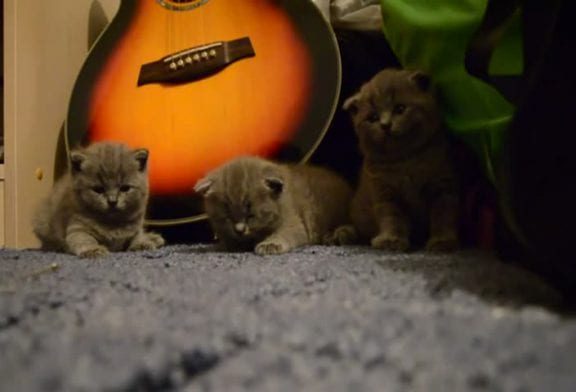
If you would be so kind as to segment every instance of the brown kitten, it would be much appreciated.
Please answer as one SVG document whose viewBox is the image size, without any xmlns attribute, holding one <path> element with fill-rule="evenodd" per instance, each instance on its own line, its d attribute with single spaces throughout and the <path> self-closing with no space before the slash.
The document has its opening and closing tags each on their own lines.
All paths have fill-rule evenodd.
<svg viewBox="0 0 576 392">
<path fill-rule="evenodd" d="M 110 251 L 154 249 L 164 244 L 164 239 L 158 234 L 145 232 L 143 226 L 149 191 L 147 169 L 148 151 L 144 149 L 131 150 L 121 144 L 109 143 L 95 143 L 84 149 L 75 150 L 70 153 L 70 172 L 64 175 L 55 185 L 50 196 L 38 207 L 33 224 L 35 233 L 45 250 L 63 251 L 83 257 L 95 257 L 104 256 Z"/>
<path fill-rule="evenodd" d="M 459 245 L 458 232 L 458 187 L 456 177 L 448 154 L 447 137 L 435 95 L 428 76 L 418 71 L 386 69 L 377 74 L 353 96 L 346 100 L 343 107 L 350 112 L 363 158 L 363 163 L 359 185 L 351 206 L 351 218 L 354 225 L 337 229 L 334 242 L 346 243 L 358 236 L 376 248 L 392 251 L 406 251 L 410 246 L 414 232 L 423 232 L 426 239 L 426 249 L 430 251 L 447 251 L 456 249 Z"/>
<path fill-rule="evenodd" d="M 297 247 L 308 244 L 319 244 L 330 231 L 347 222 L 347 209 L 352 193 L 350 186 L 341 178 L 327 169 L 300 164 L 279 164 L 257 157 L 240 157 L 229 162 L 209 173 L 195 185 L 195 191 L 204 196 L 206 212 L 214 232 L 225 250 L 254 250 L 259 254 L 277 254 L 287 252 Z"/>
</svg>

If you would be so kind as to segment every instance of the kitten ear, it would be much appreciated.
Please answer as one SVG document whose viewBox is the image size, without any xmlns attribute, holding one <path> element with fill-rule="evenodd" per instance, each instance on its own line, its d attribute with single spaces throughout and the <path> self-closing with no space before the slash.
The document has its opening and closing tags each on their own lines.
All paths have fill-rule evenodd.
<svg viewBox="0 0 576 392">
<path fill-rule="evenodd" d="M 425 92 L 429 91 L 429 90 L 431 86 L 431 80 L 430 76 L 421 71 L 414 71 L 410 76 L 410 80 L 415 83 L 418 88 L 422 91 Z"/>
<path fill-rule="evenodd" d="M 361 93 L 359 92 L 345 100 L 343 104 L 342 109 L 349 112 L 353 115 L 355 115 L 358 111 L 358 101 L 359 103 Z"/>
<path fill-rule="evenodd" d="M 284 182 L 282 178 L 274 176 L 269 176 L 264 178 L 264 185 L 276 196 L 280 195 L 280 193 L 282 193 L 284 186 Z"/>
<path fill-rule="evenodd" d="M 73 173 L 77 173 L 82 171 L 82 167 L 87 158 L 85 154 L 79 151 L 72 151 L 69 155 L 70 162 L 71 168 Z"/>
<path fill-rule="evenodd" d="M 133 154 L 135 159 L 138 163 L 139 167 L 139 171 L 144 171 L 146 168 L 149 155 L 149 151 L 147 149 L 141 148 L 142 149 L 137 149 L 133 151 Z"/>
<path fill-rule="evenodd" d="M 213 184 L 213 180 L 209 178 L 206 177 L 199 180 L 198 180 L 193 189 L 197 193 L 205 197 L 210 195 L 212 190 L 211 189 L 211 188 Z"/>
</svg>

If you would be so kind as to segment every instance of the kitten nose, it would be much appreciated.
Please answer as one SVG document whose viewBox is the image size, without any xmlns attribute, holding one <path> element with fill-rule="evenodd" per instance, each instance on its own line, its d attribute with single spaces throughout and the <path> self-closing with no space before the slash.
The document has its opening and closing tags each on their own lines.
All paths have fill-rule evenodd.
<svg viewBox="0 0 576 392">
<path fill-rule="evenodd" d="M 116 207 L 118 203 L 117 200 L 108 200 L 108 205 L 111 207 Z"/>
<path fill-rule="evenodd" d="M 241 222 L 237 223 L 234 226 L 235 231 L 239 234 L 247 234 L 248 232 L 248 227 L 245 223 Z"/>
<path fill-rule="evenodd" d="M 391 126 L 393 125 L 389 122 L 380 122 L 381 129 L 386 132 L 392 131 L 391 130 Z"/>
</svg>

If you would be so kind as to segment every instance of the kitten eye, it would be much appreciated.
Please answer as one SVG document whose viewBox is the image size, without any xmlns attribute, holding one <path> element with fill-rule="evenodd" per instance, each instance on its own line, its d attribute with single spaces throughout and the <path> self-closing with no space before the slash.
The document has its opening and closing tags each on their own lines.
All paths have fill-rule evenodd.
<svg viewBox="0 0 576 392">
<path fill-rule="evenodd" d="M 119 191 L 123 193 L 130 191 L 133 188 L 129 185 L 122 185 L 119 187 Z"/>
<path fill-rule="evenodd" d="M 102 186 L 93 186 L 92 189 L 92 191 L 98 194 L 102 194 L 105 193 L 105 188 Z"/>
<path fill-rule="evenodd" d="M 406 109 L 406 105 L 402 104 L 396 104 L 393 108 L 392 113 L 398 115 L 404 113 L 404 112 Z"/>
<path fill-rule="evenodd" d="M 367 117 L 367 121 L 371 122 L 375 122 L 379 121 L 379 116 L 377 112 L 371 112 Z"/>
</svg>

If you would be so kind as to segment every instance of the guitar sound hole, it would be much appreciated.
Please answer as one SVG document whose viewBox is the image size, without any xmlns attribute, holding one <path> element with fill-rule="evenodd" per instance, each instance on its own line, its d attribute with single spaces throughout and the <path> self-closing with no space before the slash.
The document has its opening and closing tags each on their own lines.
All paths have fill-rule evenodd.
<svg viewBox="0 0 576 392">
<path fill-rule="evenodd" d="M 185 11 L 190 10 L 196 8 L 205 4 L 209 0 L 156 0 L 158 4 L 162 6 L 167 9 L 175 11 Z"/>
</svg>

